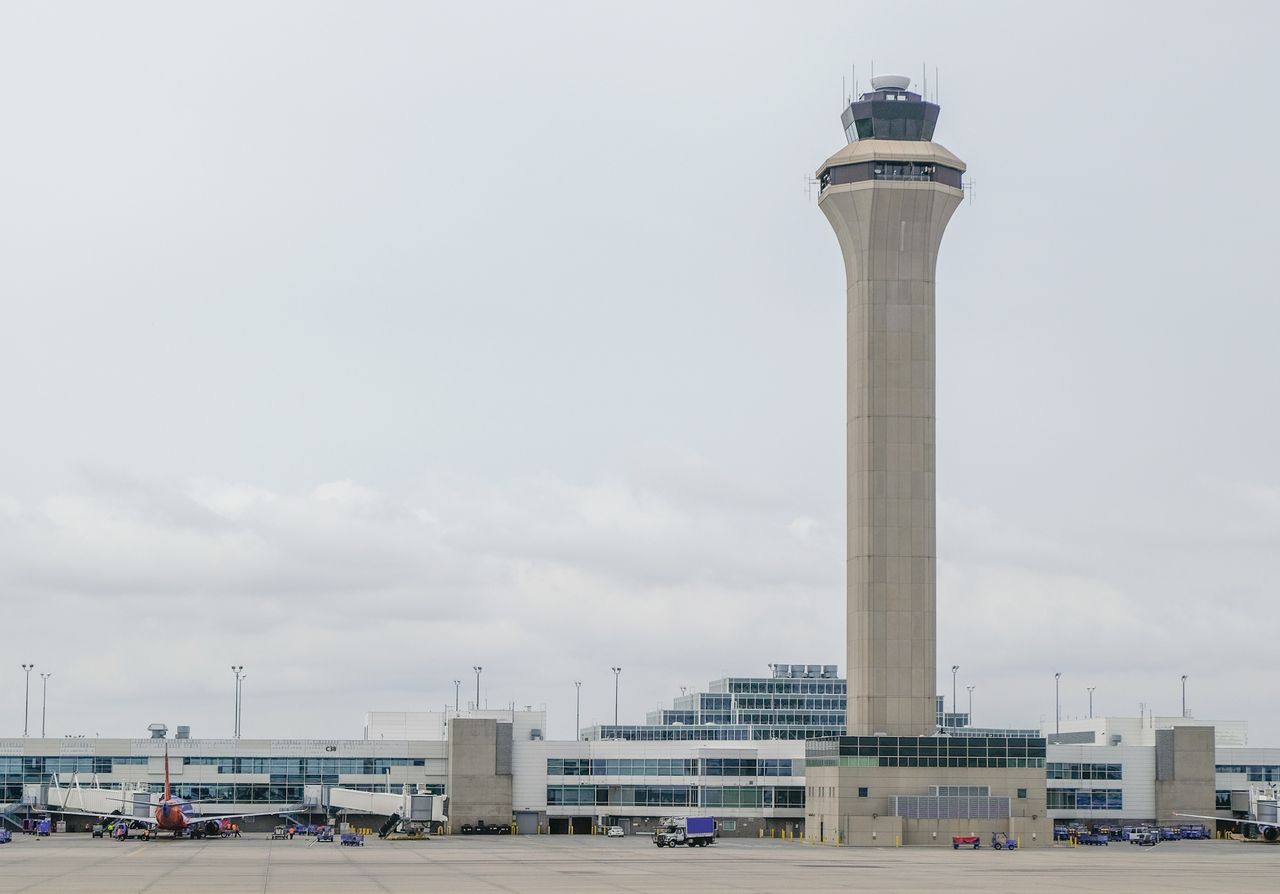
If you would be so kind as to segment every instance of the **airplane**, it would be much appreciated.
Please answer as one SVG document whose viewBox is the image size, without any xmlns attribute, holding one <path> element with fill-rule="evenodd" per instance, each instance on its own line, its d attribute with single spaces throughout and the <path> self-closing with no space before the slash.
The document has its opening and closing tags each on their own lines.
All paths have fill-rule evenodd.
<svg viewBox="0 0 1280 894">
<path fill-rule="evenodd" d="M 1250 825 L 1258 827 L 1263 840 L 1267 842 L 1275 842 L 1280 841 L 1280 823 L 1275 823 L 1253 819 L 1240 819 L 1218 816 L 1206 816 L 1190 814 L 1175 813 L 1174 816 L 1186 818 L 1194 818 L 1210 820 L 1235 822 L 1239 825 Z"/>
<path fill-rule="evenodd" d="M 281 810 L 210 815 L 193 814 L 190 808 L 198 802 L 173 796 L 171 789 L 168 750 L 166 745 L 165 752 L 165 785 L 163 795 L 152 816 L 137 817 L 118 814 L 114 815 L 131 823 L 143 823 L 154 829 L 171 832 L 175 838 L 188 834 L 193 838 L 221 837 L 223 820 L 261 816 L 279 816 Z M 103 818 L 104 814 L 60 809 L 51 809 L 55 813 Z"/>
<path fill-rule="evenodd" d="M 1272 843 L 1280 841 L 1280 823 L 1276 823 L 1254 819 L 1240 819 L 1218 816 L 1208 816 L 1189 814 L 1175 813 L 1174 816 L 1186 818 L 1194 818 L 1206 820 L 1225 821 L 1235 822 L 1239 825 L 1250 825 L 1258 827 L 1261 836 L 1264 841 Z"/>
<path fill-rule="evenodd" d="M 1280 841 L 1280 823 L 1267 820 L 1231 818 L 1219 816 L 1215 817 L 1176 813 L 1175 816 L 1190 818 L 1222 820 L 1228 820 L 1241 825 L 1251 825 L 1257 827 L 1263 840 L 1272 843 Z M 1280 792 L 1275 785 L 1265 785 L 1258 787 L 1251 786 L 1249 790 L 1250 802 L 1250 808 L 1249 813 L 1256 817 L 1259 812 L 1259 803 L 1265 801 L 1274 805 Z"/>
</svg>

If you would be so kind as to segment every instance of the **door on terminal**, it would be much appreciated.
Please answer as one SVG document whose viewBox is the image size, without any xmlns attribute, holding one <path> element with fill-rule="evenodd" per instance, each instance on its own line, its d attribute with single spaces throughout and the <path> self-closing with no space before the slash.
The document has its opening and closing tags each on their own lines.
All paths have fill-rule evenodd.
<svg viewBox="0 0 1280 894">
<path fill-rule="evenodd" d="M 587 816 L 576 816 L 571 818 L 573 835 L 588 835 L 592 833 L 593 817 Z"/>
<path fill-rule="evenodd" d="M 518 811 L 515 815 L 517 829 L 517 833 L 522 835 L 537 834 L 539 830 L 539 814 L 535 811 Z"/>
<path fill-rule="evenodd" d="M 570 817 L 549 817 L 548 822 L 550 834 L 568 834 L 570 825 Z"/>
</svg>

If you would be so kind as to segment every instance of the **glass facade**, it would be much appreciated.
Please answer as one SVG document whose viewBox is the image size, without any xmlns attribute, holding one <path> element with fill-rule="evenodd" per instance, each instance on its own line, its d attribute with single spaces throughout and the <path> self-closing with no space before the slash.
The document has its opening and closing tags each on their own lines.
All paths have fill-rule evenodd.
<svg viewBox="0 0 1280 894">
<path fill-rule="evenodd" d="M 553 759 L 547 759 L 547 775 L 551 777 L 570 776 L 700 776 L 763 777 L 789 777 L 793 775 L 793 762 L 789 759 L 719 758 L 689 759 Z"/>
<path fill-rule="evenodd" d="M 689 693 L 674 699 L 673 706 L 648 713 L 646 724 L 600 725 L 584 731 L 584 739 L 595 740 L 666 741 L 742 741 L 797 740 L 840 735 L 845 729 L 846 682 L 836 676 L 836 665 L 774 665 L 770 677 L 727 677 L 709 683 L 706 691 Z"/>
<path fill-rule="evenodd" d="M 807 742 L 806 764 L 811 767 L 820 766 L 1002 768 L 1036 768 L 1045 766 L 1046 741 L 1042 738 L 992 736 L 948 737 L 846 736 Z"/>
<path fill-rule="evenodd" d="M 1046 806 L 1051 810 L 1074 810 L 1079 811 L 1102 810 L 1123 810 L 1123 794 L 1121 789 L 1088 789 L 1066 788 L 1049 788 L 1047 792 L 1048 801 Z"/>
<path fill-rule="evenodd" d="M 667 785 L 642 786 L 620 785 L 548 785 L 547 790 L 547 806 L 629 807 L 635 806 L 733 808 L 804 808 L 804 791 L 802 786 L 734 786 L 710 787 Z"/>
<path fill-rule="evenodd" d="M 1077 763 L 1047 762 L 1046 767 L 1046 778 L 1051 779 L 1092 780 L 1122 780 L 1122 765 L 1118 763 Z"/>
<path fill-rule="evenodd" d="M 1280 782 L 1280 765 L 1218 765 L 1214 768 L 1218 774 L 1243 774 L 1247 776 L 1249 782 Z"/>
<path fill-rule="evenodd" d="M 244 803 L 297 803 L 303 800 L 303 786 L 307 784 L 339 784 L 339 774 L 385 776 L 392 767 L 425 767 L 425 760 L 408 758 L 258 757 L 174 756 L 170 761 L 180 761 L 185 766 L 209 768 L 218 774 L 255 774 L 269 776 L 268 782 L 187 783 L 176 779 L 170 788 L 176 796 L 196 800 Z M 45 784 L 55 772 L 61 783 L 67 783 L 71 774 L 79 774 L 82 784 L 90 784 L 92 776 L 132 771 L 131 775 L 136 777 L 138 767 L 148 765 L 147 756 L 0 756 L 0 805 L 21 800 L 24 784 Z M 118 789 L 122 783 L 99 778 L 99 787 Z M 149 782 L 145 785 L 152 793 L 163 793 L 163 782 Z M 386 790 L 383 783 L 346 786 L 371 790 Z"/>
<path fill-rule="evenodd" d="M 846 732 L 847 686 L 834 665 L 797 665 L 773 664 L 770 677 L 728 677 L 708 683 L 707 691 L 688 693 L 673 700 L 673 706 L 647 713 L 646 724 L 597 725 L 581 732 L 586 740 L 664 741 L 740 741 L 803 740 L 838 737 Z M 987 738 L 998 736 L 1037 737 L 1037 730 L 972 729 L 968 713 L 944 710 L 945 697 L 937 695 L 935 705 L 936 726 L 957 735 Z"/>
</svg>

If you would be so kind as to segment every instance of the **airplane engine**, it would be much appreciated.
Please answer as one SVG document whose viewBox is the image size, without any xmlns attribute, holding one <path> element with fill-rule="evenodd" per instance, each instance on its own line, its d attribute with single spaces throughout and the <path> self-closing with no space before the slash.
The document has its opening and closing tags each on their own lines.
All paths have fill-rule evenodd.
<svg viewBox="0 0 1280 894">
<path fill-rule="evenodd" d="M 200 831 L 203 836 L 208 837 L 221 837 L 221 824 L 217 821 L 209 821 L 200 824 Z"/>
<path fill-rule="evenodd" d="M 1270 842 L 1275 842 L 1280 839 L 1280 828 L 1273 826 L 1267 826 L 1262 829 L 1262 836 L 1265 841 Z"/>
</svg>

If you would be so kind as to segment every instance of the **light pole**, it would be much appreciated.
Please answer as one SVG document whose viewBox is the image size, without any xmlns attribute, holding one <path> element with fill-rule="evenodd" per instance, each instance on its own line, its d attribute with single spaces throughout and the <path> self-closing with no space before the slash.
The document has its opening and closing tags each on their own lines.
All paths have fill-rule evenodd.
<svg viewBox="0 0 1280 894">
<path fill-rule="evenodd" d="M 248 678 L 246 673 L 241 673 L 238 678 L 237 697 L 236 738 L 240 738 L 242 734 L 242 716 L 243 698 L 242 694 L 243 686 L 243 681 Z"/>
<path fill-rule="evenodd" d="M 1060 734 L 1060 682 L 1061 672 L 1055 672 L 1055 735 Z"/>
<path fill-rule="evenodd" d="M 972 727 L 973 697 L 973 692 L 976 687 L 972 684 L 966 686 L 969 696 L 968 724 Z"/>
<path fill-rule="evenodd" d="M 42 683 L 42 718 L 41 737 L 43 740 L 46 736 L 47 697 L 47 679 L 52 676 L 51 672 L 47 673 L 41 673 Z"/>
<path fill-rule="evenodd" d="M 243 665 L 232 665 L 231 668 L 235 677 L 235 694 L 233 720 L 233 738 L 240 738 L 240 697 L 242 673 L 244 668 Z"/>
<path fill-rule="evenodd" d="M 460 685 L 461 681 L 457 679 L 454 680 L 455 690 L 455 713 L 459 713 L 460 705 Z"/>
<path fill-rule="evenodd" d="M 953 683 L 953 692 L 952 711 L 953 715 L 958 713 L 958 704 L 956 694 L 956 676 L 959 669 L 958 665 L 952 665 Z M 944 715 L 944 723 L 945 721 L 945 713 Z"/>
<path fill-rule="evenodd" d="M 34 663 L 28 664 L 21 665 L 26 675 L 26 693 L 24 703 L 24 738 L 28 736 L 29 708 L 29 680 L 30 672 L 34 667 Z"/>
<path fill-rule="evenodd" d="M 574 681 L 576 691 L 575 714 L 575 740 L 580 740 L 580 693 L 581 681 Z"/>
<path fill-rule="evenodd" d="M 1181 675 L 1182 691 L 1182 717 L 1187 718 L 1186 699 L 1186 683 L 1189 675 L 1183 674 Z"/>
<path fill-rule="evenodd" d="M 622 668 L 620 667 L 610 667 L 615 676 L 615 721 L 614 726 L 618 727 L 618 694 L 619 678 Z"/>
<path fill-rule="evenodd" d="M 475 710 L 478 712 L 480 708 L 480 676 L 483 669 L 482 666 L 473 666 L 473 669 L 476 675 L 476 689 Z"/>
<path fill-rule="evenodd" d="M 1093 713 L 1093 693 L 1096 687 L 1092 686 L 1087 687 L 1089 695 L 1089 718 L 1092 719 Z"/>
</svg>

